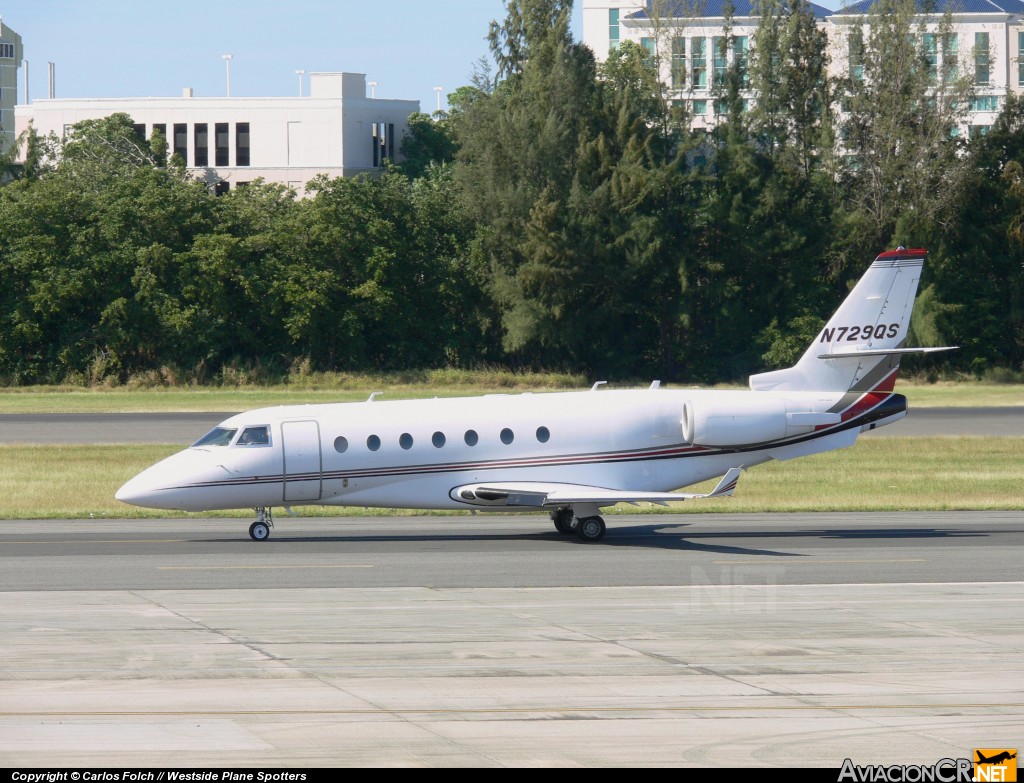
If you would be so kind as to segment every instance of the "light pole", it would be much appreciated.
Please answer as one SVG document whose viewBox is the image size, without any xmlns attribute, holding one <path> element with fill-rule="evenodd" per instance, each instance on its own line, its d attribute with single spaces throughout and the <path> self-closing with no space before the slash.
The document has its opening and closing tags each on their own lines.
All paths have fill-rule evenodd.
<svg viewBox="0 0 1024 783">
<path fill-rule="evenodd" d="M 295 70 L 295 73 L 298 77 L 298 95 L 300 98 L 303 97 L 303 77 L 306 72 L 304 69 Z"/>
<path fill-rule="evenodd" d="M 222 54 L 221 57 L 225 62 L 226 66 L 226 96 L 230 98 L 230 63 L 233 58 L 233 54 Z"/>
<path fill-rule="evenodd" d="M 375 90 L 378 85 L 378 81 L 369 81 L 368 84 L 371 89 L 371 98 L 375 98 Z"/>
<path fill-rule="evenodd" d="M 443 88 L 442 86 L 436 86 L 433 88 L 436 94 L 437 98 L 437 112 L 440 113 L 441 111 L 441 96 Z"/>
</svg>

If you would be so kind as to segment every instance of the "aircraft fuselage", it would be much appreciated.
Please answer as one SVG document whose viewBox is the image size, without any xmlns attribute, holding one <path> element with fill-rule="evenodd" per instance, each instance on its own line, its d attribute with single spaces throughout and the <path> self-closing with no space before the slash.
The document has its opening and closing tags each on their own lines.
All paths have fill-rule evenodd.
<svg viewBox="0 0 1024 783">
<path fill-rule="evenodd" d="M 460 486 L 490 482 L 553 482 L 666 493 L 719 475 L 738 465 L 749 467 L 773 459 L 785 459 L 851 444 L 863 427 L 895 420 L 906 414 L 904 397 L 886 392 L 851 395 L 839 393 L 651 389 L 647 390 L 564 392 L 263 408 L 232 417 L 220 424 L 222 445 L 196 444 L 147 469 L 122 487 L 117 499 L 146 507 L 194 511 L 312 504 L 435 509 L 502 508 L 506 505 L 455 493 Z M 247 445 L 242 440 L 263 427 L 266 434 Z"/>
</svg>

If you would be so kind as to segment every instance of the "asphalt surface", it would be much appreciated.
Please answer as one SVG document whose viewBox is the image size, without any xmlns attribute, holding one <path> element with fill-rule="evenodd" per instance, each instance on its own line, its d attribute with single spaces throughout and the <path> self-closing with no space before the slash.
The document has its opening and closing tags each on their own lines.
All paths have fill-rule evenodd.
<svg viewBox="0 0 1024 783">
<path fill-rule="evenodd" d="M 0 522 L 0 591 L 69 590 L 332 588 L 382 588 L 605 587 L 651 585 L 762 585 L 938 583 L 952 581 L 1012 582 L 1020 577 L 1020 556 L 1024 549 L 1024 512 L 963 512 L 661 515 L 653 516 L 606 515 L 610 531 L 602 542 L 592 546 L 558 534 L 544 515 L 480 515 L 468 517 L 289 518 L 279 514 L 270 540 L 256 543 L 247 538 L 248 519 L 14 521 Z"/>
<path fill-rule="evenodd" d="M 0 414 L 0 443 L 73 444 L 158 443 L 189 445 L 233 413 L 207 413 L 57 414 Z M 912 408 L 905 419 L 869 433 L 869 437 L 896 437 L 945 435 L 1024 436 L 1024 406 L 1014 407 L 967 408 Z"/>
</svg>

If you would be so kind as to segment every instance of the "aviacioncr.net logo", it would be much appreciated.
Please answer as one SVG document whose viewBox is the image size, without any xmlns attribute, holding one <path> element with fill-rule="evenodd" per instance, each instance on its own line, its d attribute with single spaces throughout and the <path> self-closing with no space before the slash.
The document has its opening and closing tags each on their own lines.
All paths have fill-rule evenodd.
<svg viewBox="0 0 1024 783">
<path fill-rule="evenodd" d="M 972 783 L 973 764 L 970 759 L 962 758 L 956 759 L 944 758 L 931 765 L 872 765 L 862 766 L 854 765 L 851 759 L 847 758 L 843 763 L 838 779 L 838 783 Z"/>
<path fill-rule="evenodd" d="M 979 783 L 1015 783 L 1017 779 L 1017 749 L 975 748 L 974 753 L 974 773 L 973 780 Z"/>
</svg>

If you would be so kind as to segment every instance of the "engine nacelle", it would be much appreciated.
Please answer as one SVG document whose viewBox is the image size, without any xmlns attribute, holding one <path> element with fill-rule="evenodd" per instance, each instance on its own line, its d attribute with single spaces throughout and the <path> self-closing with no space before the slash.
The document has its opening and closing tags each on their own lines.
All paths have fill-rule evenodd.
<svg viewBox="0 0 1024 783">
<path fill-rule="evenodd" d="M 746 445 L 762 443 L 782 438 L 792 433 L 787 416 L 787 407 L 784 400 L 769 398 L 738 398 L 726 402 L 704 403 L 684 402 L 681 422 L 683 437 L 687 443 L 695 445 L 721 447 Z"/>
</svg>

